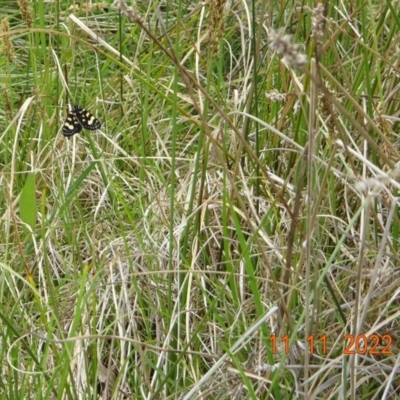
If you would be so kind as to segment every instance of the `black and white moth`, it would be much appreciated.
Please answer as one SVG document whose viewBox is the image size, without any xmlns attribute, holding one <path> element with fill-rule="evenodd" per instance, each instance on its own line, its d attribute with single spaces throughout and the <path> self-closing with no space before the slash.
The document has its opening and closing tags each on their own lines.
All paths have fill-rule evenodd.
<svg viewBox="0 0 400 400">
<path fill-rule="evenodd" d="M 99 120 L 92 114 L 84 108 L 78 105 L 73 105 L 71 110 L 67 116 L 66 120 L 62 128 L 63 136 L 69 137 L 82 131 L 82 127 L 87 130 L 96 130 L 100 128 L 101 124 Z"/>
</svg>

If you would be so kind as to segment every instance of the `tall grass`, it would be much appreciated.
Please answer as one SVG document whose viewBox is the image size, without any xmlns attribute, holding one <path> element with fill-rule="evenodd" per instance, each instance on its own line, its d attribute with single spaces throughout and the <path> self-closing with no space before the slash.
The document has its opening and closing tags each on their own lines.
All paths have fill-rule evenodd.
<svg viewBox="0 0 400 400">
<path fill-rule="evenodd" d="M 0 351 L 2 359 L 0 398 L 9 399 L 344 399 L 400 399 L 399 356 L 400 318 L 399 306 L 398 118 L 398 75 L 399 4 L 392 2 L 328 2 L 327 9 L 310 2 L 177 2 L 128 4 L 120 0 L 111 3 L 30 2 L 5 1 L 1 8 L 0 185 Z M 85 107 L 103 123 L 101 129 L 65 138 L 61 129 L 71 103 Z"/>
</svg>

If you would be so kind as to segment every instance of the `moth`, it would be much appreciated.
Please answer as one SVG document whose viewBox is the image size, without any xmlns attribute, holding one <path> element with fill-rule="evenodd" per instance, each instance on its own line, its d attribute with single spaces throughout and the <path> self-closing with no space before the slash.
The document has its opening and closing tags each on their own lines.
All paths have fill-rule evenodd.
<svg viewBox="0 0 400 400">
<path fill-rule="evenodd" d="M 92 114 L 84 108 L 78 105 L 73 105 L 71 110 L 68 114 L 65 122 L 62 128 L 63 135 L 66 137 L 69 137 L 82 131 L 82 128 L 89 130 L 95 130 L 100 129 L 101 125 L 100 121 Z"/>
</svg>

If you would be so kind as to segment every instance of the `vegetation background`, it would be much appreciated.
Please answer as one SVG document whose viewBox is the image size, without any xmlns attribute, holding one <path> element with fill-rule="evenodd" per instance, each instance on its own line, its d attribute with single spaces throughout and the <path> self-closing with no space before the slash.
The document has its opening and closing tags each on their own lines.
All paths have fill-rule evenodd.
<svg viewBox="0 0 400 400">
<path fill-rule="evenodd" d="M 0 399 L 400 399 L 399 223 L 398 194 L 400 57 L 400 3 L 389 1 L 266 1 L 148 2 L 132 3 L 1 0 L 0 111 L 0 347 L 1 359 Z M 70 104 L 80 104 L 99 118 L 102 128 L 65 139 L 61 129 Z"/>
</svg>

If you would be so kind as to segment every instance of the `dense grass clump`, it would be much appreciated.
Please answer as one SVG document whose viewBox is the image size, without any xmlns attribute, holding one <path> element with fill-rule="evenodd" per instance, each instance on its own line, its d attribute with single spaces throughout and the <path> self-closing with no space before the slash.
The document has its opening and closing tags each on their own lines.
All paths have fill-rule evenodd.
<svg viewBox="0 0 400 400">
<path fill-rule="evenodd" d="M 399 357 L 400 319 L 399 219 L 398 60 L 399 5 L 395 2 L 328 2 L 315 6 L 314 2 L 141 2 L 133 4 L 120 0 L 109 3 L 4 1 L 1 7 L 0 186 L 0 344 L 1 360 L 0 399 L 400 399 Z M 74 112 L 79 112 L 84 130 L 74 129 Z"/>
</svg>

